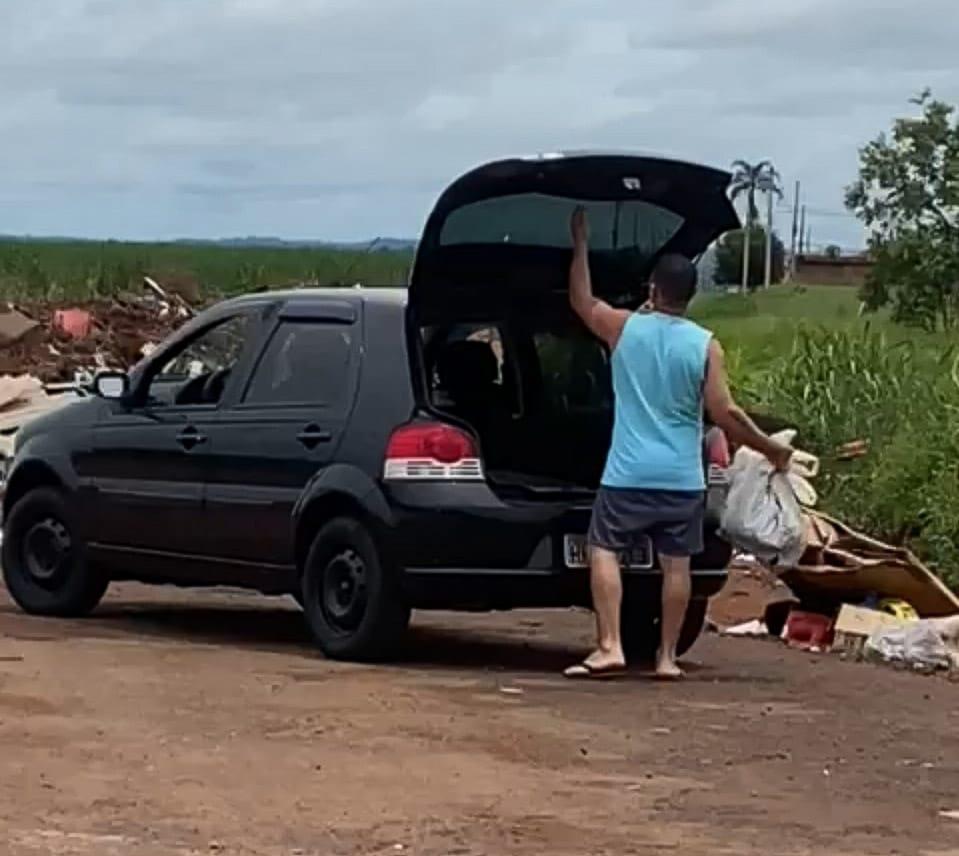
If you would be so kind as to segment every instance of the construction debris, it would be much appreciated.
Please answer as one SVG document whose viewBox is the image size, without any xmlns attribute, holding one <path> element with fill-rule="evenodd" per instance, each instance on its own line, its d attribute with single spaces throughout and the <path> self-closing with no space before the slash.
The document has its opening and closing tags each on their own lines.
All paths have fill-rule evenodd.
<svg viewBox="0 0 959 856">
<path fill-rule="evenodd" d="M 0 459 L 12 456 L 14 435 L 27 422 L 41 415 L 63 406 L 76 398 L 78 394 L 74 388 L 67 386 L 58 390 L 47 390 L 38 379 L 29 375 L 16 376 L 0 376 Z"/>
<path fill-rule="evenodd" d="M 169 293 L 147 276 L 144 294 L 122 296 L 110 301 L 91 301 L 80 304 L 55 304 L 40 302 L 24 302 L 0 312 L 0 375 L 32 375 L 44 383 L 73 382 L 80 371 L 91 377 L 99 369 L 128 369 L 193 315 L 193 310 L 181 296 Z"/>
<path fill-rule="evenodd" d="M 87 310 L 76 308 L 56 310 L 53 316 L 53 322 L 56 329 L 70 338 L 83 339 L 89 336 L 92 328 L 92 316 Z"/>
<path fill-rule="evenodd" d="M 151 278 L 145 277 L 143 295 L 120 297 L 111 301 L 91 301 L 80 304 L 61 304 L 30 302 L 0 307 L 0 459 L 11 456 L 15 433 L 30 420 L 60 407 L 85 394 L 97 371 L 105 369 L 127 370 L 138 362 L 195 313 L 180 294 L 166 290 Z"/>
<path fill-rule="evenodd" d="M 0 348 L 16 344 L 22 340 L 33 330 L 39 326 L 36 321 L 11 307 L 4 311 L 0 311 Z"/>
</svg>

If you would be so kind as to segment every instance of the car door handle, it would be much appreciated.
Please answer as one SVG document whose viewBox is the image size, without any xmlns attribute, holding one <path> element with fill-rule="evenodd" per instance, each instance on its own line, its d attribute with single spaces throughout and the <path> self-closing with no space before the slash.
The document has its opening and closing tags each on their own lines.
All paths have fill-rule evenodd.
<svg viewBox="0 0 959 856">
<path fill-rule="evenodd" d="M 306 426 L 296 435 L 297 439 L 302 445 L 308 449 L 314 448 L 321 443 L 329 442 L 332 438 L 331 433 L 322 429 L 317 424 L 311 424 Z"/>
<path fill-rule="evenodd" d="M 183 429 L 180 433 L 176 435 L 176 440 L 185 450 L 189 451 L 199 445 L 203 444 L 207 441 L 207 437 L 199 432 L 195 427 L 190 426 Z"/>
</svg>

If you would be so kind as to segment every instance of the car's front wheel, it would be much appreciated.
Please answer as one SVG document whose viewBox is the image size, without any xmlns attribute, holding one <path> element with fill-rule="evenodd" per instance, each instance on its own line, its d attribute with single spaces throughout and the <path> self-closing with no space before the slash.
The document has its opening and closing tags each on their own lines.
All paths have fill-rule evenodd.
<svg viewBox="0 0 959 856">
<path fill-rule="evenodd" d="M 16 503 L 5 522 L 2 552 L 3 577 L 10 594 L 21 609 L 32 614 L 65 617 L 83 616 L 93 610 L 102 598 L 108 587 L 108 578 L 89 565 L 86 556 L 86 545 L 78 532 L 69 499 L 59 490 L 44 487 L 31 490 Z"/>
<path fill-rule="evenodd" d="M 373 537 L 363 523 L 351 518 L 337 518 L 324 525 L 315 536 L 307 556 L 302 576 L 302 603 L 309 626 L 320 649 L 331 658 L 353 660 L 372 660 L 384 658 L 394 653 L 409 624 L 410 610 L 403 599 L 395 570 L 383 563 Z"/>
<path fill-rule="evenodd" d="M 621 621 L 621 630 L 625 654 L 628 660 L 634 662 L 653 662 L 660 645 L 661 623 L 661 616 L 659 603 L 651 610 L 648 604 L 637 602 L 631 603 L 628 598 L 624 600 Z M 701 634 L 704 627 L 708 601 L 704 598 L 697 598 L 690 601 L 682 627 L 677 645 L 677 656 L 682 656 L 690 650 Z"/>
</svg>

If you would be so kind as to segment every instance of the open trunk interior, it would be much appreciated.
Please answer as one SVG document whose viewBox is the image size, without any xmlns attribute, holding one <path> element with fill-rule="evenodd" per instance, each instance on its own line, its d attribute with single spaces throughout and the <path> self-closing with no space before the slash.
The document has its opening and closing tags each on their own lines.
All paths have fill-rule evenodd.
<svg viewBox="0 0 959 856">
<path fill-rule="evenodd" d="M 599 483 L 612 431 L 613 403 L 608 357 L 605 347 L 560 312 L 543 312 L 536 321 L 521 317 L 443 324 L 422 328 L 422 354 L 432 408 L 469 426 L 479 438 L 488 478 L 497 491 L 533 498 L 591 493 Z"/>
</svg>

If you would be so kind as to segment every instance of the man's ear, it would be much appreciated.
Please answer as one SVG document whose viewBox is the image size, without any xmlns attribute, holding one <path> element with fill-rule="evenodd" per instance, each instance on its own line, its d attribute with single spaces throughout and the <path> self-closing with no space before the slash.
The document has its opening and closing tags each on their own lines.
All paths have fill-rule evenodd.
<svg viewBox="0 0 959 856">
<path fill-rule="evenodd" d="M 657 296 L 656 287 L 654 282 L 650 280 L 649 287 L 649 291 L 647 301 L 651 303 L 656 302 Z"/>
</svg>

